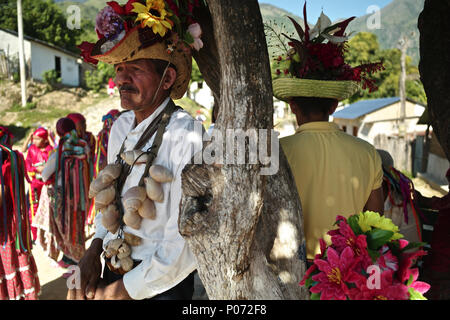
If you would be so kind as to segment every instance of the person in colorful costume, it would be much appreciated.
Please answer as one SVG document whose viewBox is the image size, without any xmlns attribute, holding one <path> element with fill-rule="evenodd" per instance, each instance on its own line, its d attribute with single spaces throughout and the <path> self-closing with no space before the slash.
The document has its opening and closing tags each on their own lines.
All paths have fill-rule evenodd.
<svg viewBox="0 0 450 320">
<path fill-rule="evenodd" d="M 32 180 L 30 186 L 30 208 L 29 213 L 30 221 L 33 221 L 35 215 L 37 210 L 42 189 L 44 183 L 41 174 L 44 167 L 49 157 L 49 155 L 53 148 L 49 143 L 48 136 L 48 130 L 42 127 L 40 127 L 32 133 L 32 143 L 28 149 L 26 160 L 26 166 L 28 174 Z M 31 226 L 32 238 L 34 242 L 37 238 L 37 229 Z"/>
<path fill-rule="evenodd" d="M 0 180 L 1 184 L 0 191 L 0 300 L 17 300 L 21 299 L 32 300 L 37 300 L 40 292 L 40 285 L 37 273 L 37 269 L 34 258 L 32 254 L 32 248 L 28 215 L 26 204 L 24 180 L 26 176 L 25 165 L 23 156 L 20 152 L 12 150 L 12 135 L 7 128 L 0 126 Z"/>
<path fill-rule="evenodd" d="M 422 235 L 420 217 L 421 213 L 416 201 L 415 196 L 417 192 L 412 181 L 394 167 L 394 161 L 392 157 L 387 151 L 378 149 L 378 152 L 382 160 L 383 174 L 384 213 L 385 217 L 391 219 L 395 225 L 399 226 L 399 233 L 403 235 L 404 239 L 412 243 L 422 242 Z"/>
<path fill-rule="evenodd" d="M 95 136 L 91 132 L 87 131 L 86 123 L 86 119 L 82 114 L 78 113 L 72 113 L 66 116 L 70 119 L 75 123 L 77 133 L 79 138 L 87 142 L 89 149 L 89 158 L 88 158 L 90 165 L 90 175 L 91 181 L 94 174 L 93 170 L 95 153 L 96 141 Z"/>
<path fill-rule="evenodd" d="M 299 127 L 295 135 L 281 139 L 280 143 L 291 168 L 301 202 L 303 212 L 307 259 L 311 262 L 320 251 L 319 240 L 323 238 L 329 243 L 331 239 L 327 232 L 334 223 L 337 215 L 347 216 L 364 211 L 372 211 L 383 213 L 383 204 L 382 183 L 383 175 L 381 160 L 374 147 L 362 140 L 343 133 L 336 124 L 329 122 L 329 117 L 337 108 L 338 102 L 350 97 L 360 88 L 359 82 L 363 82 L 365 86 L 375 89 L 373 82 L 366 75 L 382 68 L 381 64 L 372 64 L 353 68 L 344 62 L 344 45 L 347 40 L 345 29 L 354 17 L 333 25 L 328 17 L 322 13 L 315 27 L 311 30 L 307 22 L 306 4 L 304 10 L 305 30 L 291 17 L 300 39 L 289 38 L 290 48 L 285 57 L 277 58 L 280 65 L 285 64 L 284 73 L 279 69 L 273 83 L 273 89 L 275 97 L 288 103 L 296 116 Z"/>
<path fill-rule="evenodd" d="M 88 192 L 89 180 L 88 148 L 86 142 L 78 137 L 73 121 L 68 118 L 63 118 L 58 120 L 56 127 L 60 138 L 58 148 L 50 157 L 42 173 L 42 177 L 47 186 L 42 189 L 47 193 L 42 195 L 42 201 L 39 205 L 34 224 L 40 230 L 38 236 L 39 243 L 54 261 L 58 261 L 58 257 L 61 251 L 63 252 L 63 259 L 57 263 L 62 267 L 67 267 L 78 262 L 85 252 L 85 231 L 86 217 L 89 206 Z"/>
<path fill-rule="evenodd" d="M 114 122 L 120 115 L 120 111 L 115 109 L 108 111 L 108 113 L 102 117 L 103 127 L 98 134 L 96 140 L 95 152 L 94 163 L 94 179 L 98 177 L 99 172 L 104 169 L 107 164 L 107 155 L 109 136 L 111 128 Z M 88 224 L 92 225 L 95 218 L 95 207 L 94 202 L 92 202 L 88 217 Z"/>
<path fill-rule="evenodd" d="M 111 77 L 108 82 L 108 87 L 107 91 L 111 98 L 112 97 L 113 97 L 115 93 L 116 84 L 115 83 L 113 79 Z"/>
<path fill-rule="evenodd" d="M 98 173 L 107 165 L 107 158 L 108 142 L 111 129 L 114 122 L 120 115 L 120 111 L 115 109 L 108 111 L 108 113 L 102 117 L 103 127 L 99 133 L 98 133 L 96 141 L 94 162 L 95 164 L 94 173 L 94 177 L 97 177 Z"/>
<path fill-rule="evenodd" d="M 118 200 L 106 208 L 115 208 L 120 212 L 118 229 L 106 228 L 108 209 L 96 215 L 96 233 L 90 247 L 78 265 L 81 272 L 81 289 L 68 291 L 68 299 L 128 299 L 183 300 L 192 299 L 194 288 L 194 272 L 197 267 L 195 258 L 187 243 L 178 232 L 179 207 L 181 199 L 181 172 L 196 152 L 202 150 L 202 130 L 195 131 L 195 126 L 202 127 L 189 113 L 176 106 L 172 101 L 183 97 L 189 84 L 192 67 L 191 47 L 199 50 L 203 44 L 200 39 L 201 31 L 200 25 L 193 20 L 193 10 L 200 1 L 129 0 L 123 7 L 113 0 L 97 16 L 95 25 L 100 40 L 95 44 L 84 42 L 80 46 L 85 61 L 94 63 L 100 61 L 115 65 L 116 80 L 123 108 L 132 112 L 124 112 L 114 123 L 111 130 L 108 147 L 108 166 L 120 166 L 122 171 L 113 186 L 116 198 L 125 198 L 130 190 L 142 190 L 141 181 L 148 173 L 148 166 L 156 164 L 165 168 L 173 174 L 171 181 L 161 185 L 164 196 L 161 202 L 154 201 L 156 217 L 140 219 L 135 213 L 127 211 L 123 215 L 124 205 Z M 101 259 L 102 251 L 107 260 L 111 244 L 124 239 L 130 252 L 132 267 L 123 273 L 111 264 L 107 262 L 101 279 L 102 268 Z M 132 227 L 125 218 L 129 213 L 140 220 L 138 225 Z M 128 154 L 142 154 L 128 162 Z"/>
</svg>

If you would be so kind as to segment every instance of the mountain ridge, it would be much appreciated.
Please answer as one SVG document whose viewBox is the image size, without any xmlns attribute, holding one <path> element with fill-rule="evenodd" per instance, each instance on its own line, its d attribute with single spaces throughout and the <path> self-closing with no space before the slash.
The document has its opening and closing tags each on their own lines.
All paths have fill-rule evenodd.
<svg viewBox="0 0 450 320">
<path fill-rule="evenodd" d="M 376 30 L 368 30 L 367 21 L 373 15 L 369 14 L 357 18 L 351 22 L 348 28 L 348 33 L 352 32 L 370 32 L 376 34 L 382 49 L 392 49 L 398 47 L 398 41 L 402 35 L 410 36 L 411 40 L 411 45 L 407 52 L 413 59 L 413 63 L 417 65 L 419 61 L 419 31 L 417 27 L 417 23 L 418 17 L 423 8 L 424 0 L 394 0 L 380 10 L 381 28 Z M 289 35 L 295 35 L 295 30 L 291 22 L 287 17 L 290 16 L 304 26 L 304 22 L 302 18 L 295 14 L 271 4 L 264 3 L 260 3 L 260 8 L 264 23 L 268 24 L 273 23 L 279 28 Z M 98 11 L 106 5 L 107 0 L 54 0 L 64 11 L 69 4 L 81 5 L 83 18 L 91 21 L 95 21 L 95 16 Z M 416 33 L 411 38 L 411 32 Z M 324 12 L 326 15 L 326 7 Z"/>
<path fill-rule="evenodd" d="M 413 59 L 414 64 L 418 64 L 420 57 L 419 47 L 420 45 L 420 34 L 417 26 L 419 15 L 423 9 L 425 0 L 393 0 L 393 1 L 380 10 L 381 25 L 381 29 L 370 30 L 367 24 L 368 19 L 373 15 L 370 14 L 360 17 L 351 22 L 348 29 L 349 32 L 370 32 L 377 35 L 381 49 L 389 49 L 398 48 L 398 41 L 403 34 L 411 40 L 411 45 L 407 52 Z M 414 36 L 410 34 L 414 32 Z"/>
</svg>

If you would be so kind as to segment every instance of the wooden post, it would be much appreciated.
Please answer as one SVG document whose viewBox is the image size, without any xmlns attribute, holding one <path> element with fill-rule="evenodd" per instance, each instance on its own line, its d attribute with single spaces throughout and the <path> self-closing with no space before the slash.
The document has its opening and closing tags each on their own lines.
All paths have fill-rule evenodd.
<svg viewBox="0 0 450 320">
<path fill-rule="evenodd" d="M 26 92 L 26 71 L 24 53 L 24 40 L 23 27 L 22 4 L 22 0 L 17 0 L 17 8 L 18 30 L 19 52 L 20 75 L 21 85 L 21 96 L 22 106 L 24 107 L 27 101 Z"/>
</svg>

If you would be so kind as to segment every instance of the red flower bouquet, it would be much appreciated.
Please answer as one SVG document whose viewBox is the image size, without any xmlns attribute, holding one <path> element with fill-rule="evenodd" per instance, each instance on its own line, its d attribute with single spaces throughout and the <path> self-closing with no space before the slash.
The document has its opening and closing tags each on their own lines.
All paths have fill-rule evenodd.
<svg viewBox="0 0 450 320">
<path fill-rule="evenodd" d="M 418 250 L 424 243 L 408 243 L 398 232 L 398 227 L 394 225 L 392 221 L 374 212 L 367 212 L 352 216 L 348 220 L 338 215 L 336 224 L 339 228 L 328 233 L 331 237 L 332 244 L 328 247 L 323 239 L 320 243 L 321 253 L 316 256 L 313 264 L 307 271 L 300 285 L 307 287 L 311 293 L 311 299 L 318 300 L 426 300 L 423 294 L 429 290 L 430 286 L 426 283 L 418 281 L 419 273 L 418 268 L 413 268 L 416 259 L 426 254 L 423 250 Z"/>
</svg>

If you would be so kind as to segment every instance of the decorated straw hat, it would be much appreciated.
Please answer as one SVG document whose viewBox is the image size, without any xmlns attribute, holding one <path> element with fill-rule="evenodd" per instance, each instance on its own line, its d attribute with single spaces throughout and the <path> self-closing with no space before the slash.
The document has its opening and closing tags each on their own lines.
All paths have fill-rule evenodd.
<svg viewBox="0 0 450 320">
<path fill-rule="evenodd" d="M 273 91 L 276 98 L 284 101 L 288 101 L 296 97 L 307 97 L 330 98 L 342 101 L 352 96 L 360 89 L 377 90 L 374 81 L 367 77 L 372 73 L 383 69 L 382 62 L 366 64 L 353 68 L 344 61 L 345 44 L 349 38 L 344 34 L 347 27 L 354 17 L 333 25 L 329 18 L 322 13 L 315 27 L 310 29 L 307 20 L 306 3 L 303 10 L 305 26 L 304 30 L 293 18 L 289 17 L 298 33 L 299 39 L 292 38 L 285 35 L 289 40 L 289 49 L 284 56 L 280 56 L 276 59 L 279 66 L 285 66 L 282 72 L 279 68 L 273 80 Z"/>
<path fill-rule="evenodd" d="M 273 80 L 273 89 L 275 97 L 283 101 L 288 101 L 294 97 L 308 97 L 331 98 L 340 101 L 344 100 L 350 97 L 358 91 L 360 87 L 359 83 L 352 81 L 314 80 L 310 79 L 290 78 L 286 77 Z"/>
<path fill-rule="evenodd" d="M 177 73 L 177 77 L 171 91 L 171 98 L 180 99 L 186 92 L 189 84 L 192 68 L 192 49 L 200 50 L 203 44 L 200 38 L 202 32 L 199 24 L 194 21 L 192 17 L 193 9 L 198 5 L 198 1 L 192 0 L 184 1 L 162 0 L 130 0 L 124 5 L 119 5 L 116 1 L 108 2 L 106 7 L 96 16 L 96 31 L 99 37 L 97 44 L 84 42 L 79 46 L 85 61 L 95 64 L 99 61 L 114 65 L 119 63 L 145 59 L 163 60 L 175 66 Z"/>
</svg>

